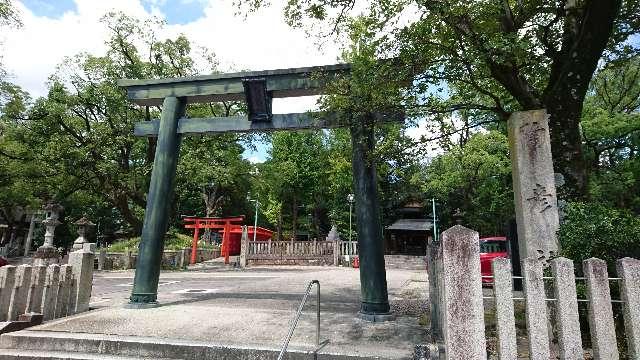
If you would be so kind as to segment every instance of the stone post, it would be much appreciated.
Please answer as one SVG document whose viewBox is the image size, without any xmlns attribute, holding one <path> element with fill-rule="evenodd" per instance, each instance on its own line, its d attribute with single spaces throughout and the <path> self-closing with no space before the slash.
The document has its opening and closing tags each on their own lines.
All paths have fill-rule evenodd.
<svg viewBox="0 0 640 360">
<path fill-rule="evenodd" d="M 327 241 L 333 242 L 333 262 L 334 266 L 338 266 L 340 262 L 340 240 L 336 225 L 332 225 L 331 229 L 327 236 Z"/>
<path fill-rule="evenodd" d="M 89 310 L 89 301 L 91 296 L 93 277 L 94 253 L 84 248 L 77 251 L 71 252 L 69 255 L 69 263 L 72 267 L 73 279 L 73 289 L 70 297 L 71 299 L 70 308 L 73 313 L 83 312 Z"/>
<path fill-rule="evenodd" d="M 584 357 L 583 353 L 579 320 L 577 296 L 573 262 L 569 259 L 560 257 L 556 258 L 551 261 L 551 267 L 552 273 L 555 279 L 554 293 L 557 300 L 555 309 L 556 315 L 556 324 L 558 331 L 557 337 L 560 350 L 560 359 L 580 359 Z"/>
<path fill-rule="evenodd" d="M 21 265 L 17 267 L 16 276 L 16 281 L 14 282 L 14 286 L 9 307 L 8 321 L 12 321 L 17 320 L 18 316 L 26 312 L 28 293 L 30 289 L 31 275 L 31 265 Z"/>
<path fill-rule="evenodd" d="M 58 288 L 56 305 L 55 310 L 55 318 L 63 317 L 70 313 L 69 305 L 71 298 L 71 292 L 73 285 L 73 273 L 72 266 L 67 264 L 60 267 L 59 287 Z"/>
<path fill-rule="evenodd" d="M 42 222 L 46 230 L 45 235 L 44 244 L 38 248 L 34 257 L 34 265 L 40 265 L 47 266 L 52 263 L 59 263 L 59 253 L 53 245 L 55 228 L 62 223 L 59 220 L 60 213 L 64 209 L 61 205 L 53 203 L 49 203 L 43 207 L 47 217 Z"/>
<path fill-rule="evenodd" d="M 86 213 L 84 216 L 74 223 L 77 227 L 78 238 L 74 241 L 73 248 L 74 250 L 78 250 L 82 249 L 84 243 L 87 243 L 86 235 L 89 228 L 90 228 L 96 225 L 90 221 L 86 217 Z"/>
<path fill-rule="evenodd" d="M 33 234 L 35 229 L 35 225 L 37 220 L 37 216 L 34 212 L 31 216 L 29 228 L 27 236 L 25 241 L 24 254 L 25 258 L 27 256 L 31 250 L 31 246 L 33 238 Z"/>
<path fill-rule="evenodd" d="M 11 298 L 13 291 L 15 281 L 16 271 L 16 267 L 12 265 L 7 265 L 0 268 L 0 321 L 8 321 L 9 307 L 11 302 Z"/>
<path fill-rule="evenodd" d="M 440 248 L 443 267 L 442 277 L 443 315 L 444 340 L 446 351 L 446 359 L 474 359 L 479 360 L 486 359 L 486 349 L 483 300 L 479 252 L 479 233 L 460 225 L 456 225 L 442 233 L 442 243 Z"/>
<path fill-rule="evenodd" d="M 436 343 L 440 343 L 444 341 L 443 337 L 441 305 L 440 279 L 438 275 L 438 258 L 439 248 L 433 237 L 429 235 L 427 243 L 427 264 L 429 287 L 430 325 L 432 342 Z"/>
<path fill-rule="evenodd" d="M 106 248 L 102 247 L 104 248 L 100 248 L 98 258 L 98 270 L 104 270 L 107 253 Z"/>
<path fill-rule="evenodd" d="M 508 121 L 508 127 L 515 207 L 519 244 L 520 259 L 531 257 L 547 261 L 558 251 L 557 232 L 559 225 L 557 202 L 548 123 L 548 116 L 545 110 L 531 110 L 533 111 L 516 112 L 512 114 Z"/>
<path fill-rule="evenodd" d="M 36 313 L 40 313 L 41 309 L 43 293 L 44 286 L 46 278 L 46 266 L 34 266 L 32 269 L 32 273 L 31 284 L 28 296 L 27 303 L 27 307 L 26 312 L 29 313 L 33 312 Z"/>
<path fill-rule="evenodd" d="M 620 285 L 621 299 L 623 303 L 624 318 L 629 357 L 633 359 L 640 358 L 640 261 L 629 257 L 617 260 L 616 267 L 618 275 L 621 279 Z"/>
<path fill-rule="evenodd" d="M 185 269 L 186 267 L 186 263 L 187 249 L 183 249 L 185 248 L 181 249 L 179 254 L 180 258 L 179 261 L 179 265 L 180 269 Z"/>
<path fill-rule="evenodd" d="M 246 225 L 245 224 L 242 228 L 241 244 L 241 248 L 239 260 L 239 266 L 242 268 L 246 267 L 247 265 L 248 248 L 249 244 L 248 229 Z"/>
<path fill-rule="evenodd" d="M 47 267 L 47 272 L 45 286 L 43 292 L 42 310 L 43 318 L 46 321 L 55 318 L 56 305 L 59 287 L 60 266 L 56 264 L 52 264 Z"/>
<path fill-rule="evenodd" d="M 493 289 L 495 298 L 496 314 L 496 326 L 498 341 L 498 352 L 500 360 L 508 360 L 517 359 L 516 329 L 515 325 L 514 306 L 512 292 L 513 287 L 512 280 L 512 269 L 510 260 L 507 258 L 497 258 L 492 261 L 493 277 Z"/>
<path fill-rule="evenodd" d="M 132 254 L 130 249 L 126 248 L 125 251 L 124 256 L 124 260 L 123 265 L 125 270 L 133 268 L 132 267 Z"/>
<path fill-rule="evenodd" d="M 593 353 L 593 357 L 600 360 L 619 359 L 611 301 L 610 289 L 608 277 L 607 265 L 605 261 L 595 258 L 591 258 L 583 261 L 583 270 L 586 280 L 588 303 L 589 325 L 592 343 Z"/>
<path fill-rule="evenodd" d="M 546 298 L 543 277 L 543 271 L 542 262 L 535 258 L 527 258 L 522 261 L 522 272 L 524 276 L 523 283 L 523 288 L 526 300 L 526 304 L 525 315 L 529 340 L 529 352 L 531 360 L 546 360 L 550 359 L 549 337 L 547 323 L 547 310 L 545 298 Z"/>
</svg>

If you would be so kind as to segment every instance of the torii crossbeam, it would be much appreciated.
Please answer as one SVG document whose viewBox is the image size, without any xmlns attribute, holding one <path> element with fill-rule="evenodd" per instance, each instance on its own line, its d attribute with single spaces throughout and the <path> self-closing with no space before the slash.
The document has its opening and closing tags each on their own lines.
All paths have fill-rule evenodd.
<svg viewBox="0 0 640 360">
<path fill-rule="evenodd" d="M 379 121 L 403 121 L 402 113 L 379 114 L 371 113 L 353 119 L 351 114 L 322 112 L 316 113 L 272 114 L 272 98 L 295 97 L 324 94 L 327 83 L 341 76 L 348 76 L 351 68 L 348 63 L 324 66 L 222 74 L 184 78 L 149 80 L 119 80 L 118 85 L 126 89 L 129 100 L 138 105 L 162 105 L 161 119 L 135 124 L 134 135 L 158 137 L 147 202 L 134 283 L 129 305 L 133 307 L 157 306 L 157 292 L 164 236 L 167 226 L 170 201 L 173 190 L 181 136 L 190 134 L 311 129 L 339 127 L 349 127 L 351 131 L 353 151 L 352 163 L 357 206 L 356 210 L 360 261 L 360 273 L 362 301 L 360 314 L 366 319 L 378 321 L 389 314 L 389 308 L 377 189 L 375 165 L 367 160 L 375 142 L 371 123 Z M 185 116 L 186 105 L 192 103 L 234 101 L 246 100 L 248 112 L 246 116 L 221 117 L 204 119 L 190 119 Z"/>
</svg>

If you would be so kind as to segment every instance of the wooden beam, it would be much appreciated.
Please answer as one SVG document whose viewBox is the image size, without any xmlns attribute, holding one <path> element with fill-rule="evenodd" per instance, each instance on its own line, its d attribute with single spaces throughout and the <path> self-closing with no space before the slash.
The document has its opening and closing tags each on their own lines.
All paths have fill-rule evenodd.
<svg viewBox="0 0 640 360">
<path fill-rule="evenodd" d="M 271 122 L 250 122 L 246 116 L 203 118 L 183 118 L 179 120 L 177 132 L 184 135 L 208 133 L 273 131 L 286 130 L 332 128 L 349 126 L 349 118 L 332 112 L 314 113 L 308 113 L 274 114 Z M 158 120 L 135 123 L 134 136 L 143 136 L 154 137 L 158 135 L 159 124 Z M 397 122 L 404 121 L 404 113 L 374 113 L 376 122 Z"/>
<path fill-rule="evenodd" d="M 170 97 L 186 98 L 187 103 L 230 101 L 245 100 L 242 79 L 253 78 L 262 78 L 266 79 L 267 91 L 271 92 L 274 98 L 305 96 L 321 94 L 328 79 L 333 78 L 339 74 L 344 74 L 350 71 L 350 64 L 337 64 L 333 65 L 261 71 L 232 73 L 180 78 L 137 80 L 122 79 L 118 81 L 118 85 L 125 88 L 127 92 L 128 99 L 139 105 L 160 105 L 165 97 Z"/>
</svg>

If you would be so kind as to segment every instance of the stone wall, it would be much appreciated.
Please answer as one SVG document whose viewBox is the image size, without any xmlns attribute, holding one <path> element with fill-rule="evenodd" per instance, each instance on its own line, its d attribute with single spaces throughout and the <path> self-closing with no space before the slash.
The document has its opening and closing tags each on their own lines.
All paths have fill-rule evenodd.
<svg viewBox="0 0 640 360">
<path fill-rule="evenodd" d="M 137 254 L 132 252 L 116 253 L 118 252 L 106 252 L 101 249 L 98 259 L 97 268 L 100 270 L 115 270 L 136 269 Z M 188 265 L 192 250 L 191 247 L 179 250 L 166 250 L 163 252 L 162 263 L 162 268 L 183 268 Z M 220 250 L 216 249 L 198 249 L 197 258 L 197 263 L 214 259 L 220 257 Z"/>
</svg>

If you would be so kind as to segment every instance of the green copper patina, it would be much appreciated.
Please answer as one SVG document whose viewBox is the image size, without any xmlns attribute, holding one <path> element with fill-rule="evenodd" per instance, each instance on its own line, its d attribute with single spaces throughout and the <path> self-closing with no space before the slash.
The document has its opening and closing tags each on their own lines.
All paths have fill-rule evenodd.
<svg viewBox="0 0 640 360">
<path fill-rule="evenodd" d="M 383 244 L 377 190 L 375 165 L 368 161 L 375 144 L 373 129 L 375 121 L 403 121 L 403 114 L 384 114 L 374 113 L 352 120 L 350 114 L 327 113 L 271 114 L 272 98 L 305 96 L 322 94 L 327 83 L 338 76 L 349 75 L 350 64 L 338 64 L 325 66 L 225 74 L 184 78 L 149 80 L 120 80 L 118 84 L 126 89 L 128 97 L 132 102 L 141 105 L 162 105 L 161 119 L 136 124 L 134 132 L 136 136 L 158 136 L 155 156 L 133 289 L 130 299 L 130 307 L 155 306 L 156 301 L 163 243 L 179 151 L 181 135 L 208 133 L 266 131 L 350 127 L 352 137 L 354 182 L 357 207 L 360 261 L 361 295 L 362 300 L 361 313 L 367 315 L 386 315 L 389 311 Z M 185 106 L 190 103 L 227 101 L 230 100 L 247 100 L 248 116 L 201 119 L 190 119 L 185 117 Z"/>
<path fill-rule="evenodd" d="M 163 102 L 162 112 L 159 126 L 158 137 L 146 208 L 141 240 L 138 253 L 134 285 L 130 299 L 132 304 L 155 304 L 156 302 L 160 268 L 164 243 L 164 236 L 166 232 L 170 202 L 174 188 L 174 183 L 180 144 L 180 135 L 177 131 L 178 119 L 185 114 L 186 102 L 184 98 L 166 97 Z"/>
</svg>

